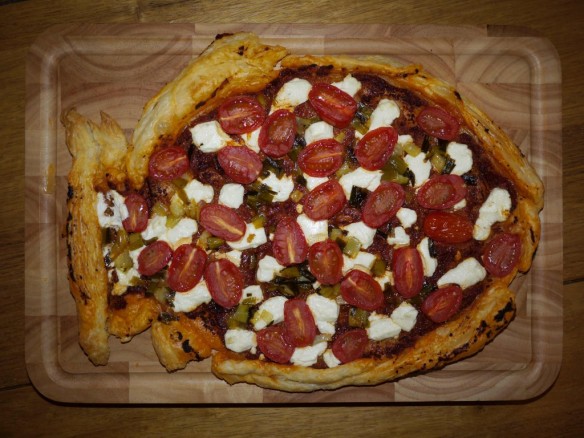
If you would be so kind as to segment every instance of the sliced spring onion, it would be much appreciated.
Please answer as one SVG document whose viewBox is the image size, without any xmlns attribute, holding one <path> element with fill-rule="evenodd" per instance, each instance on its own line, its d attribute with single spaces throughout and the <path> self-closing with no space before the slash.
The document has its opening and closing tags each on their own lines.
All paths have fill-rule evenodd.
<svg viewBox="0 0 584 438">
<path fill-rule="evenodd" d="M 135 250 L 139 248 L 144 245 L 144 242 L 140 233 L 130 233 L 129 236 L 129 250 Z"/>
<path fill-rule="evenodd" d="M 356 208 L 361 208 L 367 197 L 369 193 L 367 189 L 356 186 L 352 186 L 351 193 L 349 201 L 349 205 Z"/>
<path fill-rule="evenodd" d="M 295 278 L 300 276 L 301 275 L 300 270 L 297 266 L 293 266 L 285 268 L 278 273 L 278 276 L 285 278 Z"/>
<path fill-rule="evenodd" d="M 235 311 L 231 316 L 228 321 L 228 326 L 230 329 L 237 328 L 245 327 L 249 319 L 249 306 L 245 304 L 239 304 Z"/>
<path fill-rule="evenodd" d="M 348 173 L 351 172 L 351 168 L 349 162 L 347 161 L 345 161 L 341 167 L 335 172 L 335 176 L 339 178 Z"/>
<path fill-rule="evenodd" d="M 266 217 L 264 215 L 260 214 L 259 214 L 251 219 L 251 222 L 257 230 L 264 227 L 266 221 Z"/>
<path fill-rule="evenodd" d="M 190 202 L 184 206 L 184 214 L 185 216 L 198 221 L 199 220 L 200 212 L 200 206 L 197 202 L 191 201 L 193 202 Z"/>
<path fill-rule="evenodd" d="M 116 268 L 121 270 L 125 272 L 133 266 L 133 262 L 128 250 L 125 250 L 114 259 L 114 265 Z"/>
<path fill-rule="evenodd" d="M 163 203 L 159 201 L 157 202 L 156 202 L 152 208 L 153 215 L 154 214 L 155 214 L 159 216 L 166 216 L 169 214 L 169 210 L 168 206 Z"/>
<path fill-rule="evenodd" d="M 122 253 L 127 249 L 129 241 L 128 233 L 122 228 L 117 230 L 115 239 L 111 248 L 110 253 L 110 259 L 114 260 Z"/>
<path fill-rule="evenodd" d="M 185 203 L 180 197 L 181 196 L 173 196 L 171 200 L 170 209 L 172 216 L 179 217 L 183 217 L 185 213 Z M 188 199 L 187 201 L 186 203 L 188 203 Z"/>
<path fill-rule="evenodd" d="M 173 214 L 169 216 L 168 215 L 166 222 L 166 227 L 170 229 L 175 227 L 181 219 L 181 216 L 177 216 Z"/>
<path fill-rule="evenodd" d="M 217 237 L 212 236 L 207 239 L 207 244 L 209 249 L 214 250 L 215 250 L 222 246 L 225 242 L 226 241 L 222 239 Z"/>
<path fill-rule="evenodd" d="M 354 307 L 352 307 L 349 312 L 349 316 L 348 320 L 349 326 L 354 327 L 358 327 L 362 328 L 366 327 L 368 321 L 369 313 L 365 310 Z"/>
<path fill-rule="evenodd" d="M 318 290 L 319 294 L 325 297 L 330 299 L 334 299 L 340 295 L 340 283 L 330 286 L 323 286 Z"/>
<path fill-rule="evenodd" d="M 203 249 L 208 249 L 208 240 L 211 236 L 212 237 L 211 233 L 206 230 L 202 232 L 197 241 L 197 245 Z"/>
<path fill-rule="evenodd" d="M 301 200 L 304 195 L 300 190 L 295 190 L 291 193 L 290 198 L 291 199 L 296 203 L 297 203 Z"/>
<path fill-rule="evenodd" d="M 372 274 L 376 277 L 380 277 L 384 275 L 386 270 L 386 265 L 385 261 L 378 257 L 377 257 L 373 265 L 371 270 Z"/>
<path fill-rule="evenodd" d="M 422 151 L 415 143 L 411 142 L 408 142 L 402 146 L 405 152 L 414 157 L 418 156 Z"/>
<path fill-rule="evenodd" d="M 351 258 L 355 258 L 358 254 L 360 250 L 361 246 L 361 242 L 357 239 L 353 237 L 348 237 L 347 239 L 346 237 L 346 242 L 345 246 L 342 250 L 344 254 L 345 254 Z"/>
</svg>

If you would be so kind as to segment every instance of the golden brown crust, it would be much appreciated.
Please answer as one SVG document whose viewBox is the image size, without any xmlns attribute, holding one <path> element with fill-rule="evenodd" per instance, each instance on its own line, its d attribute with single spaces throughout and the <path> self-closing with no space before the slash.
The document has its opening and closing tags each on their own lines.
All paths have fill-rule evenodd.
<svg viewBox="0 0 584 438">
<path fill-rule="evenodd" d="M 192 360 L 201 360 L 207 358 L 212 354 L 213 350 L 220 351 L 224 348 L 221 338 L 206 328 L 201 318 L 191 319 L 187 317 L 183 314 L 179 314 L 176 320 L 164 321 L 155 321 L 152 325 L 152 342 L 160 361 L 168 371 L 173 371 L 182 369 Z"/>
<path fill-rule="evenodd" d="M 123 306 L 119 308 L 110 309 L 108 323 L 108 332 L 117 337 L 123 342 L 128 342 L 134 336 L 148 329 L 152 323 L 158 316 L 161 310 L 161 304 L 152 296 L 147 296 L 143 293 L 128 293 L 123 298 Z"/>
<path fill-rule="evenodd" d="M 121 129 L 108 115 L 102 114 L 102 123 L 97 125 L 80 115 L 73 109 L 63 114 L 63 123 L 67 130 L 67 145 L 73 157 L 73 163 L 69 176 L 69 187 L 67 235 L 70 291 L 75 299 L 79 323 L 79 337 L 81 346 L 94 364 L 103 365 L 107 363 L 109 355 L 107 324 L 107 311 L 108 281 L 102 253 L 102 235 L 95 209 L 97 198 L 96 188 L 107 187 L 106 174 L 114 175 L 116 182 L 121 182 L 120 176 L 125 173 L 125 169 L 119 165 L 124 161 L 110 158 L 126 156 L 125 140 Z"/>
</svg>

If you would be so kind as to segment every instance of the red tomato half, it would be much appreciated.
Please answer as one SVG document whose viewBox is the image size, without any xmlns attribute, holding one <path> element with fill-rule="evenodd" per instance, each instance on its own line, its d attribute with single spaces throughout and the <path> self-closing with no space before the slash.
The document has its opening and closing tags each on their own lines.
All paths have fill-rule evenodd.
<svg viewBox="0 0 584 438">
<path fill-rule="evenodd" d="M 218 109 L 218 120 L 223 130 L 229 134 L 241 134 L 250 132 L 261 126 L 265 118 L 265 110 L 255 98 L 248 96 L 235 96 L 224 101 Z"/>
<path fill-rule="evenodd" d="M 233 263 L 226 259 L 219 259 L 209 263 L 205 269 L 204 273 L 204 277 L 211 296 L 216 303 L 225 308 L 231 308 L 237 305 L 241 299 L 244 283 L 243 277 L 238 267 Z"/>
<path fill-rule="evenodd" d="M 394 217 L 403 204 L 405 199 L 405 192 L 401 185 L 393 182 L 383 182 L 376 190 L 369 194 L 363 208 L 363 222 L 371 228 L 376 228 L 380 227 Z"/>
<path fill-rule="evenodd" d="M 158 240 L 145 247 L 138 255 L 138 265 L 137 270 L 141 275 L 150 276 L 155 274 L 164 268 L 168 264 L 172 257 L 172 250 L 166 242 Z"/>
<path fill-rule="evenodd" d="M 285 339 L 285 328 L 281 325 L 267 327 L 257 332 L 256 337 L 258 346 L 261 352 L 269 359 L 274 362 L 283 364 L 289 362 L 295 348 Z"/>
<path fill-rule="evenodd" d="M 261 150 L 267 155 L 274 158 L 279 158 L 284 156 L 292 149 L 297 129 L 296 118 L 292 112 L 282 109 L 269 115 L 263 124 L 259 134 L 258 143 Z"/>
<path fill-rule="evenodd" d="M 466 197 L 467 190 L 462 178 L 457 175 L 443 174 L 445 175 L 436 175 L 432 177 L 420 187 L 416 195 L 418 201 L 421 206 L 430 209 L 447 209 L 452 207 Z"/>
<path fill-rule="evenodd" d="M 457 285 L 450 285 L 432 292 L 423 302 L 421 308 L 422 312 L 431 320 L 436 323 L 441 323 L 446 321 L 456 314 L 461 307 L 463 294 L 462 289 Z"/>
<path fill-rule="evenodd" d="M 381 169 L 385 164 L 392 154 L 398 139 L 397 131 L 391 127 L 382 127 L 369 132 L 360 140 L 355 148 L 355 156 L 362 167 L 369 170 L 374 170 Z"/>
<path fill-rule="evenodd" d="M 272 245 L 274 255 L 278 262 L 285 266 L 293 264 L 301 263 L 307 259 L 308 247 L 303 231 L 295 220 L 289 217 L 285 217 L 278 222 L 274 235 Z"/>
<path fill-rule="evenodd" d="M 230 178 L 234 181 L 241 184 L 249 184 L 256 180 L 262 170 L 263 165 L 259 155 L 250 149 L 244 146 L 228 146 L 219 150 L 217 158 L 221 167 Z"/>
<path fill-rule="evenodd" d="M 301 151 L 298 156 L 298 164 L 302 171 L 313 177 L 323 177 L 331 175 L 339 169 L 343 163 L 345 151 L 343 145 L 333 139 L 323 139 L 310 144 Z"/>
<path fill-rule="evenodd" d="M 333 85 L 323 83 L 313 84 L 308 96 L 310 102 L 322 120 L 336 127 L 341 129 L 347 126 L 352 121 L 357 109 L 357 103 L 351 96 Z"/>
<path fill-rule="evenodd" d="M 174 290 L 178 292 L 185 292 L 195 287 L 202 277 L 207 257 L 205 251 L 190 244 L 185 244 L 178 247 L 173 254 L 172 261 L 169 267 L 167 281 L 169 286 Z"/>
<path fill-rule="evenodd" d="M 334 180 L 329 180 L 315 188 L 303 198 L 304 211 L 307 216 L 313 220 L 322 220 L 329 219 L 342 210 L 346 202 L 346 198 L 342 187 L 338 181 Z"/>
<path fill-rule="evenodd" d="M 369 311 L 377 310 L 384 302 L 384 296 L 380 285 L 371 275 L 359 270 L 351 270 L 345 277 L 341 283 L 341 294 L 345 301 L 351 305 Z"/>
<path fill-rule="evenodd" d="M 129 215 L 130 216 L 123 221 L 123 226 L 126 231 L 132 233 L 144 231 L 147 227 L 149 215 L 149 211 L 146 199 L 142 196 L 136 193 L 132 193 L 125 197 L 125 204 L 128 210 Z"/>
<path fill-rule="evenodd" d="M 200 216 L 200 222 L 203 227 L 212 234 L 227 241 L 236 241 L 242 238 L 246 230 L 246 224 L 243 219 L 239 216 L 235 210 L 225 206 L 217 204 L 208 204 L 201 209 Z"/>
<path fill-rule="evenodd" d="M 303 347 L 312 345 L 316 335 L 316 323 L 309 307 L 305 301 L 301 299 L 292 299 L 285 302 L 284 309 L 284 316 L 285 336 L 286 340 L 295 347 Z"/>
<path fill-rule="evenodd" d="M 342 278 L 343 256 L 339 246 L 331 240 L 326 240 L 313 244 L 309 249 L 308 254 L 309 268 L 312 273 L 320 283 L 327 285 L 335 284 L 340 282 Z"/>
<path fill-rule="evenodd" d="M 189 160 L 186 152 L 183 148 L 176 146 L 170 146 L 168 147 L 160 148 L 151 155 L 149 162 L 149 177 L 158 181 L 167 181 L 175 179 L 184 174 L 189 168 Z"/>
<path fill-rule="evenodd" d="M 482 257 L 483 263 L 488 272 L 493 275 L 499 277 L 503 277 L 511 273 L 519 263 L 521 255 L 521 239 L 517 234 L 503 233 L 495 236 L 485 246 Z"/>
<path fill-rule="evenodd" d="M 420 112 L 416 118 L 416 123 L 429 135 L 445 140 L 451 140 L 455 138 L 459 131 L 460 125 L 456 118 L 455 118 L 443 109 L 436 107 L 426 107 Z"/>
<path fill-rule="evenodd" d="M 354 329 L 344 333 L 335 339 L 331 348 L 334 355 L 343 363 L 347 363 L 362 357 L 366 349 L 369 342 L 366 330 L 362 329 Z"/>
<path fill-rule="evenodd" d="M 395 250 L 393 254 L 392 266 L 394 274 L 395 288 L 404 298 L 411 298 L 419 294 L 423 285 L 423 266 L 421 258 L 416 248 L 408 247 L 402 247 Z"/>
<path fill-rule="evenodd" d="M 467 217 L 460 214 L 441 211 L 432 211 L 426 216 L 423 227 L 425 234 L 433 240 L 444 243 L 462 243 L 471 239 L 473 234 L 473 223 Z"/>
</svg>

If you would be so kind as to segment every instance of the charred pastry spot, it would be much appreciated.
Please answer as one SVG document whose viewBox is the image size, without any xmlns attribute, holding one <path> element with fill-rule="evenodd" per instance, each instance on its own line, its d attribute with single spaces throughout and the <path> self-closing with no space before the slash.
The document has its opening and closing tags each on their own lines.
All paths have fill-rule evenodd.
<svg viewBox="0 0 584 438">
<path fill-rule="evenodd" d="M 188 339 L 187 339 L 181 343 L 182 347 L 182 348 L 185 353 L 190 353 L 194 351 L 192 347 L 191 347 Z"/>
<path fill-rule="evenodd" d="M 80 296 L 81 300 L 83 301 L 84 305 L 87 305 L 90 298 L 86 293 L 87 292 L 81 291 Z"/>
<path fill-rule="evenodd" d="M 70 185 L 68 185 L 67 195 L 67 199 L 72 199 L 74 195 L 74 190 L 72 186 Z"/>
<path fill-rule="evenodd" d="M 454 350 L 453 351 L 451 357 L 455 357 L 467 351 L 469 347 L 469 343 L 465 343 L 465 344 Z"/>
<path fill-rule="evenodd" d="M 455 97 L 459 100 L 462 100 L 461 96 L 458 91 L 454 91 L 454 93 Z"/>
<path fill-rule="evenodd" d="M 510 300 L 503 309 L 502 309 L 495 315 L 494 319 L 498 322 L 502 322 L 505 318 L 507 313 L 512 313 L 513 311 L 513 304 L 511 300 Z"/>
<path fill-rule="evenodd" d="M 170 313 L 166 312 L 161 312 L 163 313 L 160 313 L 157 319 L 160 323 L 161 322 L 165 324 L 168 324 L 173 321 L 177 321 L 178 319 L 178 317 Z"/>
<path fill-rule="evenodd" d="M 174 331 L 170 333 L 170 336 L 169 336 L 172 341 L 177 342 L 181 341 L 183 338 L 183 336 L 181 332 L 179 331 Z"/>
<path fill-rule="evenodd" d="M 115 295 L 113 296 L 109 296 L 108 300 L 109 302 L 109 307 L 114 310 L 121 310 L 125 309 L 127 304 L 125 300 L 124 296 L 119 296 Z"/>
<path fill-rule="evenodd" d="M 195 105 L 195 109 L 198 109 L 202 107 L 206 102 L 207 101 L 202 101 L 200 102 Z"/>
<path fill-rule="evenodd" d="M 488 326 L 486 322 L 487 321 L 482 320 L 479 326 L 476 331 L 478 335 L 482 334 Z"/>
<path fill-rule="evenodd" d="M 244 54 L 245 50 L 245 45 L 244 47 L 243 45 L 238 48 L 238 55 L 242 56 Z"/>
<path fill-rule="evenodd" d="M 328 65 L 326 66 L 322 66 L 318 68 L 316 73 L 318 77 L 319 76 L 324 76 L 328 75 L 330 71 L 334 68 L 333 65 Z"/>
<path fill-rule="evenodd" d="M 536 242 L 536 238 L 534 230 L 531 227 L 530 229 L 530 236 L 532 243 L 535 243 Z"/>
<path fill-rule="evenodd" d="M 487 135 L 490 131 L 489 128 L 485 127 L 484 130 L 486 134 L 487 132 Z"/>
<path fill-rule="evenodd" d="M 220 33 L 222 34 L 217 34 L 215 38 L 217 40 L 233 35 L 232 33 Z"/>
</svg>

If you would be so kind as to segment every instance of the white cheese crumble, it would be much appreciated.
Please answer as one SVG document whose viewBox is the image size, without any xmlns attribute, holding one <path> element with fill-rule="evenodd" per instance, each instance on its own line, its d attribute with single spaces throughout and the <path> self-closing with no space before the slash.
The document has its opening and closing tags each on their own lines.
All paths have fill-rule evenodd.
<svg viewBox="0 0 584 438">
<path fill-rule="evenodd" d="M 194 179 L 187 183 L 184 188 L 184 191 L 187 197 L 191 200 L 198 202 L 205 201 L 203 202 L 211 203 L 213 199 L 214 195 L 214 191 L 212 185 L 206 185 L 195 179 Z"/>
<path fill-rule="evenodd" d="M 283 85 L 278 92 L 274 100 L 272 107 L 272 111 L 285 108 L 292 109 L 308 100 L 308 95 L 312 87 L 311 83 L 306 80 L 298 78 L 294 78 Z"/>
<path fill-rule="evenodd" d="M 233 249 L 241 251 L 248 249 L 255 248 L 267 242 L 267 238 L 264 227 L 258 229 L 251 223 L 247 223 L 245 233 L 243 237 L 239 240 L 235 241 L 228 241 L 227 244 Z"/>
<path fill-rule="evenodd" d="M 387 241 L 388 244 L 397 247 L 408 246 L 410 243 L 410 236 L 408 235 L 403 227 L 394 227 L 392 235 L 388 236 Z"/>
<path fill-rule="evenodd" d="M 259 140 L 259 136 L 261 129 L 261 125 L 260 127 L 248 133 L 241 134 L 241 136 L 245 144 L 252 150 L 257 153 L 261 152 L 260 151 L 258 140 Z"/>
<path fill-rule="evenodd" d="M 166 233 L 166 216 L 162 216 L 154 214 L 149 220 L 147 226 L 145 230 L 141 232 L 142 239 L 147 241 L 155 238 L 159 238 Z"/>
<path fill-rule="evenodd" d="M 258 268 L 256 273 L 256 277 L 258 281 L 263 282 L 267 282 L 272 281 L 275 277 L 285 266 L 280 265 L 274 257 L 270 256 L 264 256 L 258 263 Z"/>
<path fill-rule="evenodd" d="M 341 364 L 341 362 L 334 354 L 331 349 L 327 349 L 323 354 L 323 359 L 328 368 L 333 368 Z"/>
<path fill-rule="evenodd" d="M 342 187 L 346 197 L 349 200 L 353 186 L 364 188 L 373 191 L 379 187 L 381 180 L 383 174 L 381 170 L 370 171 L 360 167 L 342 176 L 339 180 L 339 182 Z"/>
<path fill-rule="evenodd" d="M 133 267 L 124 272 L 119 269 L 115 269 L 116 274 L 118 279 L 118 282 L 114 284 L 114 287 L 112 291 L 112 295 L 121 295 L 125 293 L 128 286 L 130 286 L 132 279 L 141 277 L 139 273 L 135 267 Z M 111 282 L 111 276 L 110 279 Z"/>
<path fill-rule="evenodd" d="M 355 96 L 362 86 L 361 82 L 359 81 L 350 74 L 349 74 L 341 81 L 330 84 L 338 88 L 342 91 L 348 94 L 353 97 Z"/>
<path fill-rule="evenodd" d="M 377 229 L 367 226 L 364 222 L 360 221 L 341 227 L 344 230 L 348 232 L 348 237 L 353 237 L 359 240 L 363 249 L 367 249 L 373 242 L 374 238 Z"/>
<path fill-rule="evenodd" d="M 258 285 L 252 285 L 243 289 L 242 296 L 240 302 L 241 303 L 245 302 L 247 304 L 257 304 L 263 301 L 263 293 L 261 287 Z"/>
<path fill-rule="evenodd" d="M 494 188 L 491 192 L 486 200 L 480 208 L 478 217 L 473 230 L 473 238 L 476 240 L 485 240 L 490 236 L 491 227 L 494 223 L 506 220 L 510 213 L 511 207 L 511 198 L 507 190 L 499 188 Z"/>
<path fill-rule="evenodd" d="M 470 171 L 472 168 L 473 163 L 472 152 L 467 145 L 455 142 L 450 142 L 446 148 L 446 152 L 453 161 L 454 159 L 455 165 L 453 169 L 452 168 L 451 174 L 458 175 L 462 175 Z"/>
<path fill-rule="evenodd" d="M 257 346 L 257 341 L 255 332 L 249 330 L 239 329 L 228 329 L 225 334 L 225 343 L 226 347 L 230 350 L 238 353 L 250 350 L 254 353 Z"/>
<path fill-rule="evenodd" d="M 407 302 L 404 301 L 393 311 L 390 317 L 401 329 L 408 332 L 415 326 L 418 313 L 417 309 Z"/>
<path fill-rule="evenodd" d="M 192 128 L 190 130 L 194 144 L 204 153 L 211 153 L 216 152 L 231 143 L 233 143 L 233 141 L 229 135 L 223 131 L 218 121 L 213 120 L 208 122 L 199 123 Z"/>
<path fill-rule="evenodd" d="M 333 130 L 333 126 L 323 121 L 319 121 L 312 124 L 307 128 L 304 135 L 306 144 L 308 145 L 319 140 L 330 139 L 334 137 Z"/>
<path fill-rule="evenodd" d="M 425 237 L 417 246 L 418 251 L 422 262 L 424 272 L 424 276 L 431 277 L 434 273 L 436 269 L 438 264 L 438 260 L 430 255 L 430 241 L 428 237 Z"/>
<path fill-rule="evenodd" d="M 283 202 L 287 200 L 294 189 L 294 182 L 292 177 L 286 175 L 279 179 L 274 173 L 270 172 L 269 173 L 268 177 L 260 181 L 266 185 L 275 193 L 273 200 L 275 202 Z"/>
<path fill-rule="evenodd" d="M 326 177 L 313 177 L 306 174 L 303 174 L 304 179 L 305 177 L 306 183 L 306 188 L 310 191 L 311 191 L 318 186 L 330 180 Z"/>
<path fill-rule="evenodd" d="M 254 330 L 258 331 L 266 327 L 271 323 L 278 324 L 284 320 L 284 306 L 287 299 L 281 296 L 275 296 L 263 302 L 255 313 L 251 320 L 254 326 Z"/>
<path fill-rule="evenodd" d="M 389 317 L 385 315 L 374 312 L 368 317 L 369 325 L 367 329 L 367 334 L 370 340 L 379 341 L 385 339 L 397 337 L 401 331 L 401 327 L 397 324 Z"/>
<path fill-rule="evenodd" d="M 411 227 L 417 220 L 417 216 L 416 211 L 405 207 L 402 207 L 397 211 L 396 216 L 401 223 L 404 229 Z"/>
<path fill-rule="evenodd" d="M 375 279 L 383 290 L 387 284 L 394 285 L 394 281 L 393 274 L 391 271 L 385 271 L 384 275 L 381 277 L 375 278 Z"/>
<path fill-rule="evenodd" d="M 307 297 L 306 302 L 313 316 L 320 333 L 327 334 L 335 334 L 335 326 L 339 313 L 340 305 L 334 300 L 332 300 L 317 294 L 312 294 Z"/>
<path fill-rule="evenodd" d="M 407 134 L 403 135 L 398 135 L 398 137 L 397 144 L 403 147 L 405 145 L 414 143 L 414 141 L 411 135 Z"/>
<path fill-rule="evenodd" d="M 407 154 L 404 156 L 404 160 L 414 175 L 415 179 L 415 187 L 419 187 L 425 183 L 429 178 L 432 168 L 431 162 L 426 160 L 426 155 L 423 153 L 419 153 L 416 157 Z"/>
<path fill-rule="evenodd" d="M 465 208 L 467 204 L 466 199 L 463 199 L 457 203 L 452 207 L 454 211 L 459 210 Z"/>
<path fill-rule="evenodd" d="M 400 116 L 400 111 L 399 107 L 395 101 L 387 99 L 381 99 L 376 108 L 372 113 L 370 119 L 370 126 L 369 131 L 382 127 L 390 127 L 394 120 Z"/>
<path fill-rule="evenodd" d="M 314 365 L 318 361 L 318 357 L 323 354 L 327 347 L 327 342 L 320 342 L 311 346 L 296 348 L 295 349 L 290 360 L 291 363 L 295 365 L 307 367 Z"/>
<path fill-rule="evenodd" d="M 311 219 L 305 214 L 300 214 L 296 220 L 301 229 L 304 235 L 309 246 L 313 245 L 315 243 L 328 239 L 328 220 L 323 220 L 315 221 Z"/>
<path fill-rule="evenodd" d="M 236 209 L 243 203 L 245 190 L 243 186 L 244 185 L 232 183 L 227 183 L 221 188 L 218 200 L 219 204 L 232 208 Z"/>
<path fill-rule="evenodd" d="M 173 306 L 175 312 L 187 312 L 192 311 L 200 305 L 204 303 L 209 303 L 212 299 L 205 281 L 201 280 L 195 287 L 188 291 L 184 292 L 176 292 L 174 297 Z"/>
<path fill-rule="evenodd" d="M 104 194 L 98 191 L 96 209 L 100 226 L 104 228 L 112 228 L 119 229 L 123 227 L 122 221 L 129 217 L 129 213 L 125 203 L 125 198 L 116 191 L 111 190 Z"/>
<path fill-rule="evenodd" d="M 177 224 L 173 228 L 167 229 L 166 233 L 158 238 L 167 242 L 174 250 L 178 248 L 181 244 L 186 243 L 191 243 L 193 235 L 197 232 L 198 228 L 197 222 L 190 218 L 181 218 Z"/>
<path fill-rule="evenodd" d="M 459 265 L 445 273 L 437 282 L 437 286 L 440 287 L 449 284 L 458 284 L 463 290 L 483 280 L 486 275 L 486 271 L 480 263 L 474 257 L 469 257 L 461 262 Z"/>
<path fill-rule="evenodd" d="M 345 254 L 343 254 L 343 266 L 342 271 L 344 275 L 353 269 L 359 269 L 365 271 L 369 273 L 376 259 L 375 255 L 364 251 L 360 251 L 355 258 L 351 258 Z"/>
</svg>

